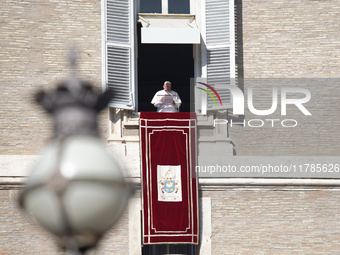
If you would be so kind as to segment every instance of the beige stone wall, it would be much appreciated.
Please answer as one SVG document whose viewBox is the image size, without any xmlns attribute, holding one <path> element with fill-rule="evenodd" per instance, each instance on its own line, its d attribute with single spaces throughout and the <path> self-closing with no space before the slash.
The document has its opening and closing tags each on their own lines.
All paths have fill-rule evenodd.
<svg viewBox="0 0 340 255">
<path fill-rule="evenodd" d="M 214 190 L 203 187 L 200 196 L 211 198 L 212 255 L 242 254 L 336 254 L 340 249 L 340 221 L 339 210 L 340 192 L 336 189 L 314 189 L 288 188 L 284 189 L 280 188 L 246 188 L 240 189 L 220 187 Z M 4 234 L 0 235 L 0 249 L 3 255 L 22 254 L 64 254 L 57 250 L 52 237 L 33 222 L 29 216 L 22 213 L 16 205 L 17 190 L 0 190 L 0 208 L 1 230 Z M 125 214 L 120 222 L 104 237 L 97 249 L 93 250 L 88 254 L 128 254 L 128 218 Z"/>
<path fill-rule="evenodd" d="M 92 82 L 101 91 L 101 5 L 100 0 L 85 1 L 81 0 L 69 1 L 43 1 L 33 0 L 31 1 L 1 1 L 0 18 L 0 29 L 1 33 L 0 48 L 0 89 L 1 93 L 0 108 L 0 154 L 35 154 L 40 151 L 46 141 L 51 135 L 51 121 L 40 108 L 33 103 L 32 94 L 40 88 L 49 89 L 55 86 L 58 81 L 67 77 L 68 73 L 68 65 L 67 61 L 68 47 L 72 45 L 77 47 L 79 59 L 79 76 Z M 107 114 L 102 119 L 101 131 L 106 132 L 107 120 Z"/>
<path fill-rule="evenodd" d="M 65 254 L 65 252 L 58 250 L 53 236 L 44 230 L 27 214 L 22 212 L 18 207 L 17 202 L 18 190 L 0 190 L 0 254 L 5 255 L 29 254 L 34 255 L 39 254 L 50 255 Z M 124 255 L 128 254 L 128 218 L 126 213 L 121 219 L 102 239 L 97 248 L 90 251 L 86 254 L 117 254 Z"/>
<path fill-rule="evenodd" d="M 241 190 L 223 189 L 212 191 L 203 191 L 203 197 L 212 197 L 212 255 L 241 254 L 336 254 L 340 249 L 340 225 L 339 208 L 340 194 L 339 190 L 324 189 L 314 190 L 293 189 L 289 190 L 271 189 L 246 189 Z"/>
<path fill-rule="evenodd" d="M 260 79 L 256 81 L 264 85 L 259 86 L 251 86 L 252 82 L 245 81 L 245 97 L 246 103 L 244 120 L 241 118 L 233 118 L 234 123 L 238 122 L 243 124 L 238 125 L 229 126 L 229 134 L 235 146 L 236 155 L 269 156 L 340 156 L 340 150 L 340 106 L 340 80 L 330 79 L 314 80 L 284 80 L 276 79 L 268 81 Z M 309 90 L 311 94 L 311 100 L 303 105 L 312 115 L 306 116 L 294 105 L 287 105 L 287 115 L 281 115 L 281 95 L 283 87 L 300 88 L 304 88 Z M 278 92 L 278 103 L 276 111 L 272 114 L 263 116 L 255 115 L 248 110 L 247 104 L 248 88 L 253 87 L 253 97 L 254 107 L 259 110 L 266 110 L 270 108 L 272 104 L 272 88 L 277 86 Z M 301 98 L 305 96 L 304 94 L 298 94 L 288 93 L 287 98 Z M 262 127 L 252 127 L 254 126 L 262 126 L 261 119 L 264 123 Z M 283 127 L 288 125 L 296 126 L 294 127 Z M 297 121 L 284 121 L 290 119 Z"/>
<path fill-rule="evenodd" d="M 339 49 L 340 45 L 340 18 L 338 14 L 340 11 L 340 6 L 337 0 L 320 1 L 300 0 L 281 0 L 275 1 L 263 0 L 236 0 L 237 5 L 242 4 L 243 48 L 244 74 L 245 78 L 338 78 L 340 66 L 340 53 Z"/>
<path fill-rule="evenodd" d="M 330 1 L 286 0 L 272 1 L 236 0 L 238 32 L 238 53 L 237 62 L 239 74 L 246 80 L 243 86 L 246 95 L 248 87 L 247 79 L 265 79 L 287 78 L 292 79 L 303 78 L 326 79 L 339 77 L 340 63 L 340 15 L 339 17 L 340 6 L 338 1 Z M 305 116 L 294 106 L 288 107 L 287 116 L 280 116 L 280 102 L 276 112 L 269 116 L 256 116 L 246 110 L 245 115 L 246 121 L 253 119 L 295 119 L 299 122 L 296 128 L 282 128 L 280 124 L 273 128 L 269 125 L 263 128 L 235 127 L 229 129 L 229 134 L 235 145 L 236 155 L 260 155 L 264 156 L 277 155 L 283 156 L 292 155 L 298 156 L 329 155 L 340 156 L 339 138 L 340 123 L 339 119 L 340 113 L 340 83 L 330 81 L 302 82 L 294 81 L 286 83 L 285 87 L 294 87 L 299 86 L 310 90 L 312 98 L 305 106 L 311 112 L 313 116 Z M 276 84 L 274 79 L 272 85 L 259 85 L 255 91 L 254 104 L 257 109 L 269 109 L 271 105 L 271 90 Z"/>
</svg>

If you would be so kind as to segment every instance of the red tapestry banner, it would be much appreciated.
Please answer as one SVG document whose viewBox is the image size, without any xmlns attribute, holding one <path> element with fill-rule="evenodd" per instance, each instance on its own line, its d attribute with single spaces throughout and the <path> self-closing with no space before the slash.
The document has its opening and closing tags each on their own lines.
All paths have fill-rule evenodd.
<svg viewBox="0 0 340 255">
<path fill-rule="evenodd" d="M 196 115 L 193 113 L 165 113 L 141 112 L 140 119 L 140 131 L 142 171 L 143 217 L 143 244 L 168 244 L 172 243 L 181 244 L 181 243 L 198 244 L 198 193 L 197 180 L 195 172 L 196 146 Z"/>
</svg>

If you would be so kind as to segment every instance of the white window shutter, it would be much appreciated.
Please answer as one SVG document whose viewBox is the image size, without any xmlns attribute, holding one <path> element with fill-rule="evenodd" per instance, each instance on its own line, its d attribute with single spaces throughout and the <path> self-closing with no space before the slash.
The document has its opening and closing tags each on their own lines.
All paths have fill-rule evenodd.
<svg viewBox="0 0 340 255">
<path fill-rule="evenodd" d="M 105 47 L 106 53 L 106 73 L 105 77 L 106 87 L 111 93 L 112 98 L 108 106 L 112 107 L 126 109 L 135 109 L 135 103 L 134 99 L 135 89 L 135 72 L 134 43 L 134 15 L 133 0 L 106 0 L 105 12 L 106 30 L 106 43 Z"/>
<path fill-rule="evenodd" d="M 207 110 L 218 109 L 227 109 L 232 108 L 232 100 L 230 92 L 225 86 L 230 85 L 235 85 L 235 59 L 234 12 L 234 0 L 205 0 L 205 30 L 205 35 L 202 36 L 205 41 L 205 55 L 206 63 L 205 74 L 207 78 L 207 83 L 215 88 L 217 92 L 220 96 L 222 101 L 222 107 L 218 102 L 217 106 L 209 95 L 208 97 L 207 104 Z"/>
</svg>

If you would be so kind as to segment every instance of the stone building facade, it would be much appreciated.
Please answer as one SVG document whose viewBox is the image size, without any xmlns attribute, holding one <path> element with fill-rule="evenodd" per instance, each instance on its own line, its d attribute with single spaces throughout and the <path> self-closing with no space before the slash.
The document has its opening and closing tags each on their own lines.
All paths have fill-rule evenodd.
<svg viewBox="0 0 340 255">
<path fill-rule="evenodd" d="M 1 35 L 0 60 L 1 112 L 0 141 L 0 213 L 1 221 L 0 254 L 60 254 L 50 237 L 19 210 L 16 201 L 18 193 L 22 188 L 30 166 L 52 134 L 52 124 L 50 118 L 37 106 L 33 103 L 32 94 L 40 88 L 48 89 L 67 76 L 68 66 L 66 59 L 68 45 L 76 45 L 80 60 L 78 68 L 80 77 L 90 81 L 101 91 L 102 85 L 102 46 L 102 2 L 97 0 L 81 1 L 2 1 L 0 13 Z M 216 149 L 216 156 L 227 157 L 219 163 L 246 161 L 252 163 L 253 157 L 279 160 L 283 156 L 286 163 L 289 157 L 298 157 L 297 163 L 313 162 L 317 164 L 328 157 L 325 162 L 340 163 L 339 81 L 340 57 L 340 7 L 338 1 L 281 0 L 273 1 L 235 0 L 236 54 L 236 66 L 238 77 L 245 79 L 244 90 L 247 94 L 247 79 L 318 79 L 308 87 L 313 97 L 306 106 L 313 116 L 305 116 L 291 107 L 289 119 L 298 119 L 299 125 L 293 129 L 265 127 L 256 129 L 249 127 L 236 126 L 221 130 L 213 127 L 213 116 L 201 116 L 198 120 L 199 142 L 205 143 L 209 137 L 215 137 L 214 143 L 218 143 L 218 136 L 227 132 L 229 137 L 223 139 L 223 151 Z M 340 208 L 339 171 L 331 175 L 307 176 L 282 174 L 273 176 L 245 175 L 234 176 L 202 174 L 200 179 L 201 231 L 199 254 L 334 254 L 340 251 L 340 221 L 338 212 Z M 132 111 L 110 108 L 100 116 L 101 135 L 112 152 L 119 155 L 133 179 L 138 183 L 140 174 L 138 127 L 138 114 Z M 97 249 L 89 254 L 141 254 L 138 220 L 140 205 L 140 189 L 135 195 L 123 217 L 105 237 Z M 246 111 L 244 119 L 261 119 Z M 261 93 L 271 93 L 271 86 L 261 88 Z M 283 119 L 278 111 L 270 118 Z M 253 100 L 262 100 L 261 94 Z M 201 153 L 205 153 L 205 148 L 201 146 Z M 244 121 L 241 117 L 234 121 Z M 320 87 L 320 78 L 324 85 Z"/>
</svg>

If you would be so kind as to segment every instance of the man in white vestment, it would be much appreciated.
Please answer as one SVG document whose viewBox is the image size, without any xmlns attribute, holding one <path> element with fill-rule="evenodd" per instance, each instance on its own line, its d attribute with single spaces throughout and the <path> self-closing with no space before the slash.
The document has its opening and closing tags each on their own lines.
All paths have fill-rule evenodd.
<svg viewBox="0 0 340 255">
<path fill-rule="evenodd" d="M 154 96 L 151 102 L 156 108 L 157 106 L 157 112 L 177 112 L 182 102 L 177 92 L 171 90 L 171 83 L 170 81 L 166 81 L 163 86 L 163 90 L 158 91 Z"/>
</svg>

